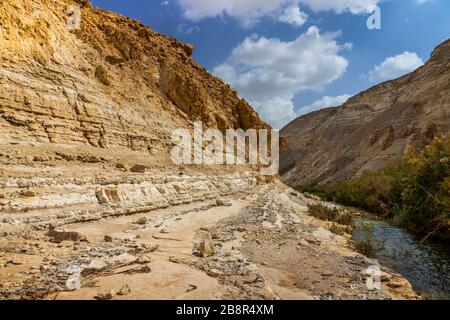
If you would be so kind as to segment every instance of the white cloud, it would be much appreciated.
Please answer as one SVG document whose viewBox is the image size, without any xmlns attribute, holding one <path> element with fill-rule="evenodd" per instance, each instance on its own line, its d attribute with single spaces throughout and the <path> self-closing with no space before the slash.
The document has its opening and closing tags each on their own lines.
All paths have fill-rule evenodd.
<svg viewBox="0 0 450 320">
<path fill-rule="evenodd" d="M 301 0 L 301 3 L 304 3 L 314 11 L 316 12 L 323 11 L 333 11 L 337 13 L 350 12 L 354 14 L 371 13 L 375 10 L 375 7 L 382 1 L 378 0 Z"/>
<path fill-rule="evenodd" d="M 301 26 L 307 22 L 308 16 L 307 14 L 301 11 L 299 6 L 295 4 L 293 4 L 285 8 L 281 15 L 279 15 L 278 20 L 278 21 L 297 26 Z"/>
<path fill-rule="evenodd" d="M 185 18 L 196 21 L 200 20 L 207 17 L 213 17 L 225 15 L 225 14 L 236 18 L 245 26 L 251 26 L 262 17 L 272 15 L 287 3 L 292 2 L 292 0 L 178 0 L 179 5 L 183 8 Z"/>
<path fill-rule="evenodd" d="M 326 108 L 339 106 L 346 102 L 351 96 L 352 95 L 345 94 L 343 95 L 335 96 L 333 97 L 329 96 L 325 96 L 319 100 L 316 101 L 310 105 L 299 108 L 297 112 L 299 114 L 297 115 L 302 115 L 315 111 Z"/>
<path fill-rule="evenodd" d="M 381 0 L 176 0 L 184 12 L 184 17 L 191 20 L 197 21 L 209 17 L 214 17 L 226 15 L 236 18 L 245 26 L 249 27 L 253 25 L 263 17 L 268 16 L 273 18 L 278 21 L 291 24 L 298 26 L 304 24 L 308 16 L 300 10 L 300 5 L 307 5 L 313 12 L 328 11 L 333 11 L 337 13 L 350 12 L 354 14 L 370 13 Z"/>
<path fill-rule="evenodd" d="M 180 24 L 177 28 L 177 32 L 181 34 L 185 34 L 187 35 L 200 31 L 200 29 L 199 27 L 194 25 L 195 26 L 191 26 L 184 24 Z"/>
<path fill-rule="evenodd" d="M 271 39 L 263 37 L 254 36 L 247 38 L 233 50 L 228 59 L 221 65 L 214 69 L 214 73 L 239 90 L 240 95 L 250 101 L 264 119 L 269 120 L 273 126 L 278 128 L 295 117 L 293 98 L 300 91 L 309 89 L 316 90 L 320 89 L 337 79 L 345 72 L 349 62 L 339 54 L 342 49 L 349 48 L 350 44 L 340 45 L 335 41 L 340 33 L 327 33 L 321 34 L 317 27 L 310 27 L 307 31 L 294 40 L 285 42 L 279 39 Z"/>
<path fill-rule="evenodd" d="M 369 73 L 369 77 L 371 81 L 381 81 L 394 79 L 404 75 L 416 69 L 424 64 L 423 60 L 415 53 L 405 51 L 405 52 L 396 56 L 390 57 L 385 59 L 380 65 L 376 65 Z"/>
</svg>

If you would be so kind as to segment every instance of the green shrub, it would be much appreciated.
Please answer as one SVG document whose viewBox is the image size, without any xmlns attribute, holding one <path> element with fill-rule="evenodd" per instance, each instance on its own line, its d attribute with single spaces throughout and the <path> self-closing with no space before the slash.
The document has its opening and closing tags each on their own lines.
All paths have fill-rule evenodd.
<svg viewBox="0 0 450 320">
<path fill-rule="evenodd" d="M 333 200 L 342 204 L 361 208 L 371 212 L 391 218 L 396 224 L 417 233 L 432 237 L 448 240 L 450 239 L 450 138 L 441 136 L 434 139 L 421 154 L 410 154 L 404 159 L 391 162 L 378 172 L 372 173 L 366 172 L 350 180 L 340 184 L 328 192 Z"/>
<path fill-rule="evenodd" d="M 324 200 L 332 200 L 332 196 L 331 194 L 326 188 L 322 187 L 316 187 L 302 186 L 298 186 L 295 188 L 298 192 L 303 193 L 308 193 L 319 197 Z"/>
<path fill-rule="evenodd" d="M 331 221 L 337 223 L 341 225 L 349 225 L 349 226 L 353 225 L 353 219 L 352 215 L 348 212 L 343 211 L 336 208 L 332 208 L 319 204 L 314 205 L 310 205 L 308 211 L 310 215 L 324 221 Z"/>
<path fill-rule="evenodd" d="M 331 232 L 337 235 L 342 235 L 350 233 L 352 230 L 352 228 L 348 226 L 344 226 L 336 224 L 337 223 L 332 223 L 330 227 L 327 229 Z"/>
<path fill-rule="evenodd" d="M 363 239 L 354 241 L 354 246 L 357 251 L 364 255 L 368 257 L 375 257 L 378 252 L 384 248 L 384 242 L 375 238 L 374 230 L 374 226 L 372 224 L 365 222 L 360 223 L 360 228 L 363 235 Z"/>
</svg>

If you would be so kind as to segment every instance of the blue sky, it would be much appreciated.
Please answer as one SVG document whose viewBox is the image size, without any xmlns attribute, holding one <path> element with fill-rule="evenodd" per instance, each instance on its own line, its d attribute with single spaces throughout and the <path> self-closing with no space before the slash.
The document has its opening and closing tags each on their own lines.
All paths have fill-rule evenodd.
<svg viewBox="0 0 450 320">
<path fill-rule="evenodd" d="M 450 36 L 450 1 L 446 0 L 158 0 L 151 1 L 135 0 L 92 0 L 95 6 L 123 14 L 139 20 L 159 32 L 195 45 L 194 59 L 212 72 L 237 88 L 241 96 L 249 101 L 266 121 L 279 128 L 300 115 L 322 108 L 341 104 L 349 97 L 382 81 L 394 78 L 413 70 L 427 60 L 433 48 Z M 381 30 L 368 30 L 366 22 L 378 6 L 381 13 Z"/>
</svg>

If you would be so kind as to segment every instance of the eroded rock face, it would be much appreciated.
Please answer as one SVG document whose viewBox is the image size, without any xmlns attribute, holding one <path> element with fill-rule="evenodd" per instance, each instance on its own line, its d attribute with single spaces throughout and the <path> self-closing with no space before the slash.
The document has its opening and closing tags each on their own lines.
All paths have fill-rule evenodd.
<svg viewBox="0 0 450 320">
<path fill-rule="evenodd" d="M 26 177 L 25 179 L 11 178 L 4 180 L 5 190 L 9 195 L 7 200 L 0 203 L 0 234 L 14 233 L 30 228 L 41 230 L 80 222 L 93 221 L 116 216 L 130 215 L 162 208 L 199 201 L 214 199 L 220 196 L 230 195 L 249 191 L 257 186 L 256 178 L 250 173 L 179 176 L 168 172 L 160 173 L 154 170 L 145 174 L 135 175 L 117 173 L 105 175 L 99 174 L 95 177 L 77 180 L 71 177 L 52 179 Z M 27 185 L 33 185 L 41 190 L 39 197 L 29 198 L 20 197 L 17 191 Z M 50 236 L 55 238 L 55 241 L 72 240 L 72 235 L 57 231 L 52 229 Z M 138 224 L 146 224 L 138 221 Z"/>
<path fill-rule="evenodd" d="M 169 145 L 171 131 L 175 128 L 188 128 L 190 121 L 201 119 L 207 127 L 228 128 L 253 128 L 268 127 L 257 115 L 246 102 L 242 101 L 229 86 L 211 75 L 191 58 L 193 47 L 154 32 L 137 21 L 109 12 L 94 8 L 86 1 L 77 1 L 81 6 L 81 29 L 70 30 L 66 27 L 67 9 L 74 1 L 60 1 L 40 0 L 34 1 L 10 0 L 0 2 L 0 143 L 45 143 L 79 145 L 88 145 L 101 148 L 127 147 L 135 151 L 151 152 L 156 148 Z"/>
<path fill-rule="evenodd" d="M 429 61 L 417 70 L 401 78 L 383 83 L 353 97 L 340 107 L 325 109 L 305 115 L 295 120 L 282 129 L 281 134 L 288 140 L 288 148 L 281 152 L 281 172 L 285 181 L 292 185 L 334 184 L 367 170 L 376 170 L 390 160 L 401 157 L 409 151 L 419 150 L 432 140 L 437 133 L 450 133 L 450 39 L 435 49 Z"/>
<path fill-rule="evenodd" d="M 211 75 L 191 58 L 195 47 L 157 33 L 139 22 L 120 15 L 94 8 L 88 1 L 10 0 L 0 2 L 0 234 L 16 233 L 28 228 L 44 230 L 77 222 L 93 221 L 113 216 L 128 215 L 248 191 L 256 185 L 255 168 L 228 169 L 208 167 L 189 170 L 175 166 L 170 160 L 171 136 L 174 129 L 192 128 L 192 122 L 202 120 L 204 128 L 234 129 L 269 128 L 258 116 L 248 103 L 240 99 L 231 87 Z M 67 28 L 68 8 L 75 3 L 81 7 L 81 24 L 79 29 Z"/>
</svg>

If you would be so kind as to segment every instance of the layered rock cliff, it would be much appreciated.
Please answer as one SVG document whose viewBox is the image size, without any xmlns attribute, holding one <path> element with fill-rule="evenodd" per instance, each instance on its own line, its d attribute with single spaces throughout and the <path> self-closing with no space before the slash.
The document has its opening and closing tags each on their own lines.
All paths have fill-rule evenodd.
<svg viewBox="0 0 450 320">
<path fill-rule="evenodd" d="M 253 128 L 268 127 L 248 104 L 237 97 L 236 92 L 219 79 L 212 76 L 192 59 L 193 47 L 157 33 L 137 21 L 95 8 L 87 1 L 61 1 L 41 0 L 35 1 L 9 0 L 0 2 L 0 143 L 34 143 L 76 145 L 87 145 L 103 148 L 123 147 L 146 152 L 153 150 L 165 150 L 170 144 L 170 133 L 174 128 L 187 127 L 192 120 L 202 120 L 206 126 L 221 128 Z M 81 4 L 81 29 L 70 29 L 65 26 L 68 19 L 68 5 Z"/>
<path fill-rule="evenodd" d="M 401 157 L 407 152 L 420 150 L 438 133 L 450 133 L 450 39 L 436 47 L 427 63 L 415 71 L 398 79 L 380 84 L 351 98 L 340 107 L 325 109 L 305 115 L 295 120 L 282 129 L 281 134 L 288 140 L 289 148 L 281 152 L 281 172 L 285 181 L 292 185 L 334 184 L 366 171 L 376 170 L 390 160 Z"/>
</svg>

